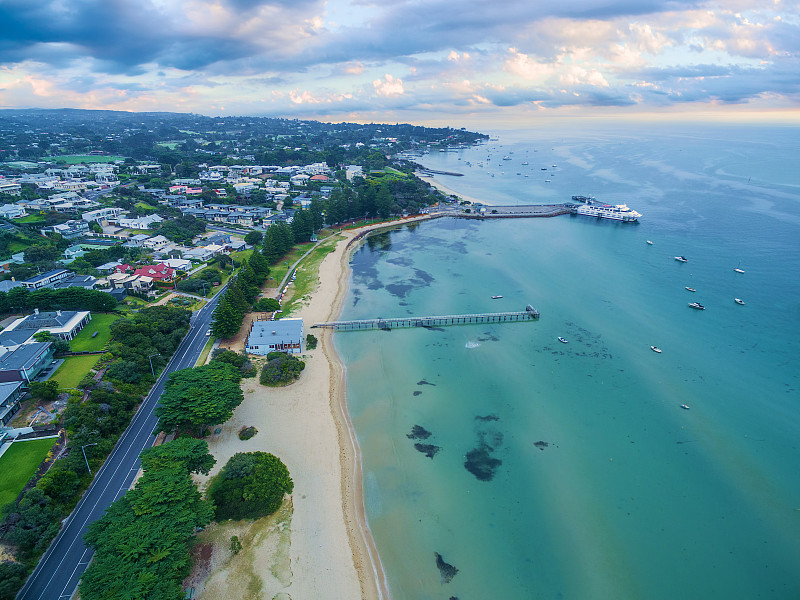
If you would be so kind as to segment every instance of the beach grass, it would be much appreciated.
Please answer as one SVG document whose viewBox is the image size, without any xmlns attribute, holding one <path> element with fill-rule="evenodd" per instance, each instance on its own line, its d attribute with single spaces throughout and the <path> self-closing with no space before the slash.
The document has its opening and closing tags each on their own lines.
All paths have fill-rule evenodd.
<svg viewBox="0 0 800 600">
<path fill-rule="evenodd" d="M 64 359 L 64 362 L 50 378 L 59 382 L 59 387 L 63 390 L 76 388 L 80 382 L 89 372 L 99 360 L 100 355 L 84 355 L 82 356 L 70 356 Z"/>
<path fill-rule="evenodd" d="M 90 351 L 98 351 L 104 349 L 110 340 L 111 336 L 110 325 L 121 317 L 115 314 L 94 314 L 91 321 L 77 335 L 69 344 L 73 352 Z M 91 337 L 95 332 L 97 332 L 97 336 Z"/>
<path fill-rule="evenodd" d="M 270 279 L 268 282 L 268 287 L 277 287 L 286 275 L 290 267 L 298 260 L 309 250 L 311 243 L 306 243 L 295 245 L 292 250 L 279 260 L 277 264 L 270 266 Z"/>
<path fill-rule="evenodd" d="M 36 471 L 40 463 L 44 460 L 56 441 L 54 438 L 13 442 L 11 446 L 0 458 L 0 506 L 14 501 L 30 478 Z"/>
<path fill-rule="evenodd" d="M 290 299 L 283 304 L 281 316 L 285 317 L 290 315 L 316 287 L 319 280 L 319 268 L 322 261 L 329 253 L 335 250 L 336 244 L 342 236 L 332 236 L 320 243 L 308 255 L 298 266 L 296 270 L 296 278 L 293 284 L 293 290 Z"/>
</svg>

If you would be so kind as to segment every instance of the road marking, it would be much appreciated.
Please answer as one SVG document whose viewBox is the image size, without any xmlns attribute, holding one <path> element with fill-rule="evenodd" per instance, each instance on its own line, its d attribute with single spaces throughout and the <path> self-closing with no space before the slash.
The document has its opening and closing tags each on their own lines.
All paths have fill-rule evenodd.
<svg viewBox="0 0 800 600">
<path fill-rule="evenodd" d="M 113 455 L 121 443 L 136 429 L 135 439 L 139 436 L 148 419 L 155 416 L 153 411 L 163 390 L 156 395 L 154 391 L 167 380 L 163 377 L 168 374 L 171 365 L 176 362 L 176 370 L 181 369 L 180 363 L 185 362 L 188 355 L 197 353 L 197 357 L 187 365 L 194 366 L 205 345 L 205 344 L 191 352 L 191 345 L 198 340 L 200 332 L 205 326 L 188 332 L 168 362 L 164 370 L 134 415 L 129 425 L 123 433 L 109 456 L 98 471 L 91 487 L 109 470 L 105 468 L 114 456 L 115 461 L 118 458 L 117 466 L 111 473 L 109 480 L 98 494 L 98 498 L 89 510 L 79 526 L 82 528 L 97 519 L 91 517 L 124 463 L 128 461 L 128 456 L 134 445 L 132 443 L 119 457 Z M 58 546 L 65 540 L 67 531 L 78 521 L 72 517 L 86 506 L 84 502 L 90 495 L 85 494 L 67 518 L 65 524 L 40 560 L 36 568 L 20 591 L 18 598 L 23 599 L 41 573 Z M 82 537 L 75 536 L 69 544 L 64 556 L 56 566 L 55 573 L 59 572 L 65 560 L 72 557 L 72 549 L 76 542 L 83 544 Z M 197 318 L 206 311 L 213 314 L 213 309 L 209 311 L 210 306 L 227 287 L 227 282 L 208 303 L 198 311 Z M 136 452 L 136 457 L 144 449 L 151 447 L 154 442 L 154 436 L 150 435 L 144 437 L 144 446 Z M 175 360 L 179 353 L 183 355 L 181 359 Z M 84 553 L 91 551 L 84 546 Z"/>
</svg>

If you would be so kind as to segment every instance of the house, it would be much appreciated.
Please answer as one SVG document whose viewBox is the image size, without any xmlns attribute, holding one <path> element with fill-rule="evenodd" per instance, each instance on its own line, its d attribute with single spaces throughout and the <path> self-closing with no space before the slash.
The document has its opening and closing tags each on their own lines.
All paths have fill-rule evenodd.
<svg viewBox="0 0 800 600">
<path fill-rule="evenodd" d="M 71 239 L 85 235 L 89 230 L 89 226 L 88 222 L 81 220 L 69 220 L 64 223 L 45 227 L 40 230 L 41 233 L 46 236 L 50 233 L 57 233 L 66 239 Z"/>
<path fill-rule="evenodd" d="M 326 182 L 330 181 L 330 177 L 326 175 L 322 174 L 318 174 L 310 177 L 309 181 L 318 182 Z"/>
<path fill-rule="evenodd" d="M 204 247 L 200 247 L 196 248 L 193 248 L 184 252 L 183 257 L 190 260 L 204 262 L 212 258 L 213 256 L 213 252 Z"/>
<path fill-rule="evenodd" d="M 144 240 L 143 245 L 154 250 L 160 250 L 164 248 L 171 243 L 169 239 L 162 235 L 157 235 Z"/>
<path fill-rule="evenodd" d="M 133 247 L 142 247 L 145 241 L 151 237 L 146 234 L 137 234 L 128 238 L 126 244 Z"/>
<path fill-rule="evenodd" d="M 6 351 L 0 355 L 0 383 L 20 381 L 29 383 L 33 379 L 52 362 L 54 351 L 53 344 L 49 342 L 33 342 L 35 343 L 24 344 L 13 350 Z"/>
<path fill-rule="evenodd" d="M 156 214 L 135 218 L 120 218 L 116 219 L 116 223 L 121 227 L 129 229 L 140 230 L 149 230 L 155 225 L 159 224 L 165 220 L 157 214 Z"/>
<path fill-rule="evenodd" d="M 160 263 L 156 265 L 147 265 L 136 269 L 133 274 L 152 278 L 155 282 L 170 282 L 174 279 L 175 271 L 176 270 L 163 263 Z"/>
<path fill-rule="evenodd" d="M 118 261 L 111 262 L 105 263 L 96 267 L 96 270 L 102 274 L 108 274 L 114 272 L 117 266 L 122 264 Z"/>
<path fill-rule="evenodd" d="M 0 281 L 0 292 L 8 292 L 12 289 L 22 286 L 22 283 L 18 281 L 13 280 L 6 280 Z"/>
<path fill-rule="evenodd" d="M 7 219 L 12 219 L 25 217 L 27 214 L 24 207 L 13 204 L 5 204 L 0 207 L 0 217 Z"/>
<path fill-rule="evenodd" d="M 307 181 L 310 179 L 310 176 L 306 174 L 300 173 L 301 174 L 294 175 L 290 177 L 290 184 L 297 186 L 305 186 Z"/>
<path fill-rule="evenodd" d="M 347 180 L 352 182 L 354 177 L 363 177 L 363 168 L 358 165 L 350 165 L 345 167 L 346 175 Z"/>
<path fill-rule="evenodd" d="M 106 278 L 114 290 L 124 290 L 133 293 L 140 293 L 145 294 L 151 292 L 153 285 L 153 278 L 144 276 L 122 273 L 113 273 Z"/>
<path fill-rule="evenodd" d="M 18 182 L 4 179 L 0 179 L 0 193 L 3 193 L 13 195 L 19 195 L 21 192 L 21 186 Z"/>
<path fill-rule="evenodd" d="M 286 318 L 277 320 L 266 321 L 264 320 L 252 322 L 246 343 L 245 349 L 247 353 L 259 355 L 266 355 L 270 352 L 284 352 L 292 354 L 298 354 L 302 353 L 303 331 L 303 318 Z"/>
<path fill-rule="evenodd" d="M 53 284 L 52 289 L 61 289 L 69 287 L 79 287 L 87 289 L 94 289 L 97 283 L 97 279 L 90 275 L 85 275 L 71 274 L 70 276 Z"/>
<path fill-rule="evenodd" d="M 0 425 L 5 426 L 10 422 L 13 417 L 19 410 L 21 399 L 25 394 L 22 381 L 9 381 L 0 383 Z"/>
<path fill-rule="evenodd" d="M 105 220 L 114 219 L 118 217 L 125 212 L 122 208 L 116 207 L 107 207 L 99 209 L 81 214 L 81 219 L 88 222 L 97 222 L 99 223 Z"/>
<path fill-rule="evenodd" d="M 33 290 L 44 288 L 52 288 L 55 283 L 63 279 L 69 278 L 72 273 L 70 271 L 63 269 L 55 269 L 39 275 L 37 275 L 21 282 L 22 286 L 28 289 Z"/>
<path fill-rule="evenodd" d="M 191 267 L 191 263 L 189 260 L 178 258 L 171 258 L 163 261 L 163 264 L 165 264 L 171 268 L 177 270 L 188 271 Z"/>
<path fill-rule="evenodd" d="M 73 261 L 74 259 L 85 255 L 86 251 L 83 250 L 80 245 L 72 245 L 64 250 L 63 254 L 64 260 L 69 261 Z"/>
<path fill-rule="evenodd" d="M 91 313 L 87 311 L 53 311 L 41 312 L 34 308 L 34 313 L 17 319 L 0 332 L 0 337 L 16 331 L 19 336 L 23 335 L 17 332 L 24 332 L 28 336 L 24 343 L 40 331 L 49 331 L 54 337 L 65 340 L 72 340 L 88 323 L 91 319 Z"/>
</svg>

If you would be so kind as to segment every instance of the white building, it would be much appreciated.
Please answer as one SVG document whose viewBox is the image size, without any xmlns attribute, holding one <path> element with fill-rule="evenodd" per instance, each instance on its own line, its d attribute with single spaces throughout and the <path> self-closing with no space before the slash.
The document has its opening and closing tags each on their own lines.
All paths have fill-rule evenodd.
<svg viewBox="0 0 800 600">
<path fill-rule="evenodd" d="M 5 204 L 0 207 L 0 217 L 7 219 L 21 218 L 26 216 L 27 214 L 23 207 L 15 204 Z"/>
<path fill-rule="evenodd" d="M 106 220 L 113 219 L 120 216 L 125 211 L 121 208 L 117 207 L 107 207 L 84 213 L 81 215 L 81 219 L 88 222 L 100 222 Z"/>
<path fill-rule="evenodd" d="M 302 354 L 303 334 L 303 318 L 287 318 L 277 320 L 265 321 L 254 321 L 249 332 L 245 349 L 249 354 L 266 355 L 271 352 L 284 352 L 292 354 Z"/>
</svg>

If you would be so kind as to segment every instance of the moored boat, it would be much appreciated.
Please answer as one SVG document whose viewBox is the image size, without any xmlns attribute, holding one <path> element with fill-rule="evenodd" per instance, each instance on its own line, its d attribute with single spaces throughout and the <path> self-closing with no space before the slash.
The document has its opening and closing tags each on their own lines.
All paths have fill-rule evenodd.
<svg viewBox="0 0 800 600">
<path fill-rule="evenodd" d="M 501 295 L 494 295 L 490 297 L 493 299 L 500 299 L 504 297 Z"/>
<path fill-rule="evenodd" d="M 681 404 L 680 406 L 682 409 L 689 410 L 690 408 L 689 406 L 685 404 Z"/>
<path fill-rule="evenodd" d="M 614 205 L 608 205 L 597 202 L 591 197 L 573 196 L 573 201 L 585 202 L 586 203 L 576 207 L 572 207 L 571 212 L 573 214 L 620 221 L 627 223 L 635 223 L 643 215 L 631 209 L 626 204 Z"/>
<path fill-rule="evenodd" d="M 746 304 L 745 303 L 742 299 L 738 298 L 734 298 L 734 300 L 737 304 L 742 305 Z"/>
<path fill-rule="evenodd" d="M 686 257 L 682 256 L 676 256 L 673 258 L 677 261 L 684 263 L 688 262 L 688 260 Z"/>
<path fill-rule="evenodd" d="M 738 268 L 734 268 L 733 270 L 738 273 L 744 273 L 745 271 L 737 267 Z"/>
<path fill-rule="evenodd" d="M 694 309 L 700 310 L 704 310 L 705 308 L 703 305 L 697 302 L 691 302 L 693 303 L 689 303 L 689 306 Z"/>
<path fill-rule="evenodd" d="M 692 292 L 696 292 L 696 289 L 693 288 L 688 286 L 685 286 L 685 289 L 688 291 Z"/>
<path fill-rule="evenodd" d="M 649 245 L 653 245 L 653 242 L 649 240 L 646 240 L 646 243 Z"/>
<path fill-rule="evenodd" d="M 655 346 L 651 345 L 650 347 L 653 352 L 658 353 L 662 353 L 662 350 Z"/>
<path fill-rule="evenodd" d="M 556 339 L 562 343 L 568 343 L 568 340 L 560 336 Z"/>
</svg>

